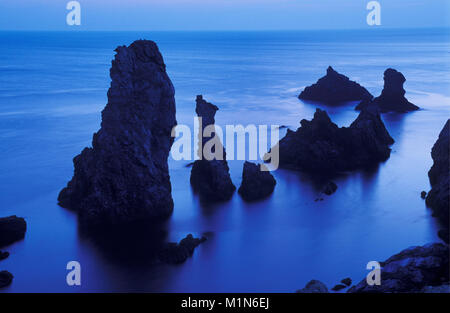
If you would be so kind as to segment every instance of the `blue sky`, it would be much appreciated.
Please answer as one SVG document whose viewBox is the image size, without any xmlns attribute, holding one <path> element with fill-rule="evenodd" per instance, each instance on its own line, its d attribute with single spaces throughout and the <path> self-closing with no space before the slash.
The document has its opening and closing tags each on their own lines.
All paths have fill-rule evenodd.
<svg viewBox="0 0 450 313">
<path fill-rule="evenodd" d="M 366 19 L 367 12 L 366 5 L 371 0 L 79 0 L 81 7 L 81 26 L 66 26 L 66 5 L 69 0 L 0 0 L 0 30 L 165 30 L 257 30 L 338 29 L 367 28 Z M 382 26 L 391 28 L 446 27 L 450 27 L 450 0 L 379 0 L 381 7 L 381 18 Z"/>
</svg>

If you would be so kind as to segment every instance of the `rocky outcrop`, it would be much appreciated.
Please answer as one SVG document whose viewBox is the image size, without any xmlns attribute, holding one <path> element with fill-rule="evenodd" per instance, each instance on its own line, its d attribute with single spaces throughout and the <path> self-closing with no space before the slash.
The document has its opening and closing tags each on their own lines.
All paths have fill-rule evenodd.
<svg viewBox="0 0 450 313">
<path fill-rule="evenodd" d="M 450 211 L 449 200 L 450 190 L 449 186 L 450 164 L 449 158 L 450 144 L 450 120 L 448 120 L 440 133 L 438 139 L 432 148 L 431 155 L 434 162 L 433 165 L 428 173 L 429 178 L 432 188 L 426 198 L 426 204 L 433 210 L 433 215 L 437 217 L 447 231 L 449 227 L 449 209 Z"/>
<path fill-rule="evenodd" d="M 273 191 L 276 185 L 276 181 L 272 174 L 268 171 L 262 171 L 260 167 L 265 167 L 265 165 L 259 165 L 245 161 L 243 168 L 242 182 L 238 192 L 244 200 L 249 201 L 254 201 L 262 199 L 270 195 Z"/>
<path fill-rule="evenodd" d="M 311 281 L 307 283 L 307 284 L 304 288 L 297 291 L 295 292 L 300 293 L 329 293 L 327 286 L 323 283 L 317 280 L 311 280 Z"/>
<path fill-rule="evenodd" d="M 305 88 L 299 95 L 299 99 L 323 102 L 324 103 L 334 105 L 344 102 L 359 100 L 371 100 L 373 97 L 366 89 L 357 83 L 351 80 L 347 77 L 337 72 L 331 67 L 328 67 L 326 76 L 322 77 L 314 84 Z"/>
<path fill-rule="evenodd" d="M 0 248 L 11 244 L 17 241 L 22 240 L 25 236 L 27 225 L 24 219 L 20 217 L 15 216 L 0 218 Z"/>
<path fill-rule="evenodd" d="M 202 96 L 198 95 L 196 99 L 196 112 L 201 121 L 201 134 L 199 131 L 199 152 L 202 158 L 195 161 L 192 167 L 191 172 L 190 181 L 194 191 L 199 193 L 202 198 L 209 201 L 225 201 L 231 198 L 236 188 L 233 184 L 229 172 L 229 168 L 226 159 L 226 153 L 220 140 L 215 136 L 215 132 L 212 132 L 210 137 L 203 137 L 203 132 L 208 125 L 212 127 L 215 123 L 215 114 L 218 109 L 216 106 L 204 100 Z M 214 154 L 203 155 L 204 147 L 211 140 L 215 140 L 214 150 Z M 216 155 L 220 155 L 217 159 Z"/>
<path fill-rule="evenodd" d="M 61 206 L 78 211 L 81 223 L 88 226 L 100 224 L 114 225 L 141 219 L 156 219 L 170 215 L 173 209 L 173 204 L 167 159 L 173 140 L 171 136 L 172 127 L 176 126 L 174 88 L 166 72 L 166 67 L 156 44 L 152 41 L 138 40 L 127 47 L 123 46 L 117 48 L 110 72 L 111 84 L 108 94 L 108 102 L 102 113 L 101 129 L 93 135 L 92 148 L 85 148 L 74 160 L 74 177 L 60 193 L 58 199 Z"/>
<path fill-rule="evenodd" d="M 362 111 L 354 122 L 348 127 L 340 128 L 332 122 L 325 111 L 317 109 L 311 121 L 304 120 L 300 121 L 301 127 L 294 131 L 289 130 L 284 138 L 278 142 L 279 154 L 279 161 L 280 167 L 297 169 L 323 176 L 328 176 L 338 172 L 351 170 L 371 166 L 389 158 L 391 149 L 389 147 L 394 141 L 387 131 L 377 111 L 372 109 Z"/>
<path fill-rule="evenodd" d="M 193 253 L 195 248 L 206 240 L 205 236 L 200 238 L 195 238 L 190 234 L 189 234 L 177 244 L 178 243 L 167 243 L 165 247 L 160 251 L 159 255 L 159 259 L 163 262 L 169 264 L 179 264 L 185 262 Z"/>
<path fill-rule="evenodd" d="M 358 284 L 349 289 L 348 292 L 361 293 L 379 292 L 384 293 L 420 292 L 429 287 L 441 286 L 449 283 L 449 249 L 448 245 L 437 243 L 422 246 L 410 247 L 391 257 L 384 262 L 380 262 L 381 268 L 381 285 L 369 286 L 364 279 Z"/>
<path fill-rule="evenodd" d="M 372 100 L 370 99 L 364 99 L 361 103 L 357 105 L 356 110 L 362 110 L 368 107 L 372 106 L 378 108 L 382 113 L 389 112 L 405 112 L 414 111 L 419 109 L 419 107 L 409 102 L 405 97 L 405 92 L 403 85 L 406 80 L 403 74 L 399 72 L 394 69 L 388 68 L 384 73 L 384 87 L 380 96 Z"/>
<path fill-rule="evenodd" d="M 0 288 L 3 288 L 8 286 L 12 283 L 13 277 L 13 276 L 10 272 L 6 271 L 0 271 Z"/>
</svg>

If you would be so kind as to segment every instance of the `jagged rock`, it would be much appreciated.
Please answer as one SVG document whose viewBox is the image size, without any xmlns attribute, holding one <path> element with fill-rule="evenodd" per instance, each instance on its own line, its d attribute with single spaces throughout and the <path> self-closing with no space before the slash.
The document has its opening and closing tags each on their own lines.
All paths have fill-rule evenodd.
<svg viewBox="0 0 450 313">
<path fill-rule="evenodd" d="M 410 247 L 391 257 L 384 262 L 380 262 L 381 268 L 381 285 L 368 286 L 365 278 L 358 284 L 349 289 L 348 292 L 360 293 L 375 292 L 391 293 L 412 292 L 420 292 L 425 286 L 438 286 L 449 282 L 449 246 L 441 243 L 436 243 L 423 246 Z"/>
<path fill-rule="evenodd" d="M 338 284 L 336 285 L 331 289 L 334 291 L 339 291 L 343 289 L 347 288 L 347 286 L 342 284 Z"/>
<path fill-rule="evenodd" d="M 338 104 L 344 102 L 355 100 L 369 100 L 374 97 L 363 87 L 354 81 L 349 80 L 349 78 L 337 72 L 331 67 L 328 67 L 326 76 L 322 77 L 314 84 L 305 88 L 300 94 L 298 98 L 305 100 L 319 101 L 328 104 Z"/>
<path fill-rule="evenodd" d="M 342 283 L 347 286 L 350 286 L 352 283 L 352 279 L 350 278 L 345 278 L 341 280 L 341 284 Z"/>
<path fill-rule="evenodd" d="M 438 139 L 432 148 L 431 155 L 434 162 L 433 165 L 428 173 L 429 178 L 432 188 L 429 192 L 426 198 L 426 203 L 432 210 L 434 217 L 435 215 L 447 230 L 449 227 L 449 200 L 450 190 L 449 185 L 450 163 L 449 159 L 450 131 L 450 119 L 449 119 L 440 133 Z"/>
<path fill-rule="evenodd" d="M 424 191 L 422 191 L 421 194 L 421 198 L 424 199 L 426 198 L 427 193 Z"/>
<path fill-rule="evenodd" d="M 160 251 L 159 255 L 159 259 L 163 262 L 169 264 L 179 264 L 185 262 L 187 258 L 193 254 L 195 248 L 200 244 L 207 240 L 205 237 L 199 238 L 195 238 L 190 234 L 189 234 L 177 244 L 178 243 L 169 243 Z"/>
<path fill-rule="evenodd" d="M 273 191 L 276 185 L 276 181 L 272 174 L 268 171 L 262 171 L 260 167 L 266 165 L 259 165 L 245 161 L 243 168 L 242 182 L 240 187 L 238 191 L 244 200 L 249 201 L 253 201 L 261 199 L 266 197 L 270 195 Z"/>
<path fill-rule="evenodd" d="M 9 255 L 9 252 L 5 251 L 6 252 L 0 251 L 0 260 L 3 260 L 9 257 L 10 253 Z"/>
<path fill-rule="evenodd" d="M 394 69 L 388 68 L 384 73 L 384 88 L 380 96 L 372 100 L 370 99 L 364 99 L 361 103 L 357 105 L 356 110 L 361 110 L 368 107 L 373 106 L 379 109 L 381 113 L 390 112 L 405 112 L 419 110 L 419 107 L 409 102 L 405 97 L 405 92 L 403 85 L 406 80 L 402 73 L 399 72 Z"/>
<path fill-rule="evenodd" d="M 12 283 L 13 277 L 13 276 L 10 272 L 6 271 L 0 271 L 0 288 L 3 288 L 8 286 Z"/>
<path fill-rule="evenodd" d="M 176 125 L 175 110 L 174 88 L 166 72 L 166 67 L 156 44 L 147 40 L 137 40 L 127 47 L 121 46 L 117 48 L 110 72 L 111 84 L 108 94 L 108 102 L 102 113 L 101 129 L 93 135 L 92 148 L 85 148 L 82 153 L 74 158 L 74 177 L 60 193 L 58 199 L 61 206 L 78 211 L 82 225 L 91 226 L 100 224 L 115 225 L 142 219 L 156 219 L 170 215 L 173 209 L 173 204 L 167 159 L 173 140 L 171 134 L 172 128 Z"/>
<path fill-rule="evenodd" d="M 199 193 L 202 198 L 209 201 L 225 201 L 231 198 L 236 188 L 233 184 L 229 172 L 229 168 L 226 159 L 226 152 L 219 140 L 216 145 L 214 152 L 221 151 L 221 159 L 217 159 L 210 156 L 202 155 L 201 159 L 194 162 L 191 171 L 190 181 L 194 191 Z M 196 113 L 202 120 L 201 132 L 198 136 L 203 136 L 203 130 L 207 127 L 215 124 L 215 114 L 218 109 L 216 106 L 204 100 L 202 96 L 198 95 L 196 99 Z M 213 140 L 215 135 L 214 131 L 210 137 L 206 137 L 200 138 L 198 150 L 202 152 L 205 145 L 208 141 Z"/>
<path fill-rule="evenodd" d="M 307 283 L 307 284 L 304 288 L 297 291 L 295 292 L 300 293 L 329 293 L 327 286 L 323 283 L 317 280 L 311 280 L 311 281 Z"/>
<path fill-rule="evenodd" d="M 325 185 L 322 192 L 327 195 L 331 195 L 336 191 L 338 187 L 334 182 L 330 181 L 325 184 Z"/>
<path fill-rule="evenodd" d="M 0 218 L 0 248 L 11 244 L 17 241 L 22 240 L 25 236 L 27 225 L 24 219 L 20 217 L 15 216 Z"/>
<path fill-rule="evenodd" d="M 300 121 L 301 127 L 294 131 L 289 130 L 284 138 L 278 142 L 279 154 L 279 163 L 280 167 L 297 169 L 316 174 L 326 176 L 342 171 L 352 170 L 369 166 L 388 159 L 392 150 L 388 147 L 395 141 L 390 137 L 377 110 L 363 110 L 350 126 L 340 128 L 332 122 L 325 111 L 317 109 L 311 121 L 304 120 Z"/>
</svg>

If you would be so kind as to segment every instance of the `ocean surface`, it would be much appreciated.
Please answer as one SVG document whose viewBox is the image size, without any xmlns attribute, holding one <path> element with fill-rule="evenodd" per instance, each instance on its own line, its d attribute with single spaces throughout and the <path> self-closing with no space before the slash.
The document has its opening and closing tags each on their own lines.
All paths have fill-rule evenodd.
<svg viewBox="0 0 450 313">
<path fill-rule="evenodd" d="M 366 265 L 370 260 L 381 261 L 409 246 L 438 241 L 437 232 L 439 227 L 420 197 L 420 191 L 430 189 L 427 173 L 432 164 L 430 151 L 450 113 L 450 49 L 449 30 L 439 29 L 396 30 L 370 29 L 358 31 L 241 32 L 0 32 L 0 216 L 17 215 L 26 218 L 28 229 L 25 239 L 5 249 L 11 253 L 9 258 L 0 262 L 0 269 L 13 272 L 13 284 L 1 292 L 108 292 L 137 291 L 160 292 L 292 292 L 303 287 L 311 278 L 321 280 L 331 287 L 347 276 L 358 282 L 367 275 Z M 213 205 L 202 204 L 190 188 L 188 161 L 169 161 L 175 206 L 173 214 L 166 224 L 167 240 L 178 241 L 189 233 L 209 237 L 185 263 L 177 266 L 152 264 L 144 258 L 152 240 L 152 236 L 119 240 L 111 236 L 109 242 L 114 254 L 78 231 L 76 214 L 57 205 L 57 195 L 73 175 L 72 158 L 91 143 L 92 135 L 99 127 L 110 81 L 109 70 L 116 46 L 129 44 L 136 39 L 150 39 L 157 42 L 176 90 L 177 123 L 192 125 L 195 114 L 195 95 L 200 94 L 220 108 L 215 117 L 217 124 L 277 124 L 296 129 L 303 118 L 310 119 L 318 105 L 297 100 L 298 93 L 323 75 L 329 65 L 363 85 L 376 97 L 382 91 L 384 70 L 391 66 L 406 75 L 406 97 L 423 110 L 405 114 L 385 114 L 382 118 L 395 141 L 390 158 L 373 170 L 345 173 L 334 179 L 339 188 L 335 194 L 320 201 L 314 201 L 321 195 L 316 185 L 303 173 L 278 169 L 272 173 L 278 182 L 273 195 L 263 201 L 251 204 L 243 202 L 237 193 L 229 202 Z M 357 116 L 352 103 L 338 107 L 324 107 L 334 122 L 341 126 L 349 125 Z M 81 263 L 82 284 L 79 288 L 66 285 L 66 264 L 73 259 Z M 240 186 L 243 161 L 229 161 L 234 185 Z"/>
</svg>

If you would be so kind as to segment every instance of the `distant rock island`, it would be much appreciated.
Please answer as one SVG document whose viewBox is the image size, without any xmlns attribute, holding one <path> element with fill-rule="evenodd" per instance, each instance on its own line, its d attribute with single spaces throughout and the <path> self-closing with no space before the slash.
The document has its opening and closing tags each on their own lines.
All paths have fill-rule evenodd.
<svg viewBox="0 0 450 313">
<path fill-rule="evenodd" d="M 166 72 L 166 67 L 156 44 L 152 41 L 138 40 L 127 47 L 121 46 L 117 48 L 110 72 L 111 84 L 108 94 L 108 102 L 102 113 L 101 129 L 93 135 L 92 148 L 85 148 L 74 160 L 74 177 L 60 193 L 58 198 L 60 206 L 78 211 L 80 220 L 85 226 L 125 223 L 140 219 L 151 219 L 165 217 L 171 214 L 173 205 L 167 159 L 173 140 L 171 136 L 172 128 L 176 125 L 175 110 L 174 87 Z"/>
<path fill-rule="evenodd" d="M 352 124 L 348 127 L 339 127 L 333 123 L 325 111 L 317 109 L 311 122 L 304 119 L 300 122 L 301 127 L 294 131 L 288 130 L 286 136 L 279 141 L 279 161 L 280 167 L 296 169 L 322 176 L 327 176 L 339 172 L 366 167 L 388 159 L 391 151 L 390 147 L 394 142 L 385 127 L 378 111 L 373 109 L 363 110 Z"/>
<path fill-rule="evenodd" d="M 208 201 L 225 201 L 231 198 L 236 188 L 232 182 L 229 172 L 229 168 L 226 159 L 226 153 L 221 142 L 215 142 L 214 148 L 219 150 L 213 152 L 219 152 L 223 159 L 217 159 L 212 156 L 208 156 L 202 155 L 201 159 L 194 162 L 191 171 L 190 182 L 195 192 L 198 192 L 201 198 Z M 202 95 L 196 96 L 196 112 L 202 121 L 201 130 L 199 130 L 199 136 L 201 136 L 198 149 L 201 153 L 207 143 L 215 137 L 214 131 L 210 137 L 203 137 L 203 132 L 206 127 L 215 125 L 215 114 L 218 109 L 218 107 L 204 100 Z"/>
<path fill-rule="evenodd" d="M 409 102 L 405 97 L 405 91 L 403 86 L 406 80 L 403 74 L 394 69 L 390 68 L 384 72 L 384 87 L 380 96 L 376 98 L 372 99 L 364 99 L 361 103 L 357 105 L 356 110 L 361 110 L 370 106 L 373 106 L 379 109 L 381 113 L 392 112 L 398 112 L 400 113 L 412 111 L 419 110 L 419 107 Z"/>
<path fill-rule="evenodd" d="M 242 181 L 241 185 L 238 192 L 244 200 L 249 201 L 254 201 L 262 199 L 269 196 L 274 190 L 276 183 L 276 181 L 272 174 L 268 171 L 262 171 L 260 167 L 265 165 L 260 165 L 246 161 L 243 166 Z"/>
<path fill-rule="evenodd" d="M 371 100 L 373 97 L 366 89 L 359 84 L 351 80 L 347 77 L 337 72 L 330 66 L 327 68 L 327 74 L 321 78 L 314 84 L 305 88 L 298 97 L 303 100 L 308 100 L 322 102 L 326 104 L 335 105 L 344 102 L 362 100 Z"/>
</svg>

